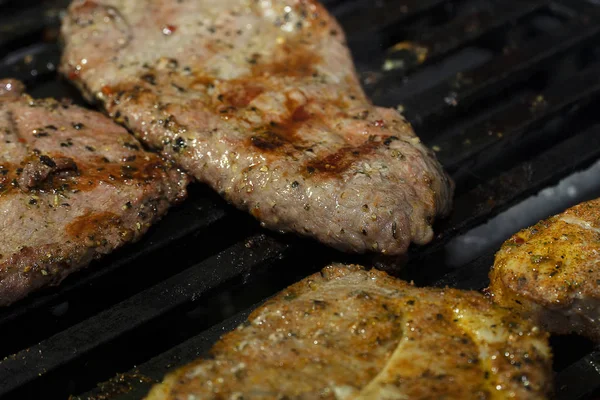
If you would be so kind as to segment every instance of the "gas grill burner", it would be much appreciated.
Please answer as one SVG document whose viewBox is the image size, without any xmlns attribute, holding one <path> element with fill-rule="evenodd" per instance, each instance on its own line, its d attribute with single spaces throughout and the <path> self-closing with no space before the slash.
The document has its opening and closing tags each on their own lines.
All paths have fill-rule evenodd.
<svg viewBox="0 0 600 400">
<path fill-rule="evenodd" d="M 443 285 L 476 290 L 484 288 L 497 246 L 489 246 L 477 260 L 458 266 L 447 263 L 445 245 L 458 235 L 482 225 L 492 217 L 600 159 L 600 6 L 586 0 L 350 0 L 327 0 L 326 5 L 343 25 L 365 88 L 376 104 L 399 108 L 412 123 L 418 135 L 431 147 L 458 184 L 452 216 L 436 224 L 437 238 L 427 246 L 411 248 L 406 266 L 393 272 L 420 285 Z M 0 395 L 7 399 L 43 398 L 48 399 L 138 399 L 170 368 L 201 356 L 223 332 L 234 328 L 256 304 L 290 284 L 318 270 L 331 261 L 377 264 L 380 260 L 338 253 L 310 240 L 264 231 L 252 218 L 231 208 L 206 186 L 192 184 L 188 201 L 170 211 L 141 241 L 120 250 L 67 278 L 60 286 L 42 291 L 0 312 L 0 358 Z M 57 38 L 60 14 L 69 1 L 0 0 L 0 76 L 24 80 L 32 96 L 70 98 L 76 103 L 85 104 L 75 90 L 55 75 L 60 53 Z M 592 399 L 600 388 L 600 349 L 579 337 L 553 337 L 557 399 Z M 600 194 L 600 181 L 595 191 L 571 198 L 569 206 Z M 523 227 L 517 220 L 512 233 Z"/>
</svg>

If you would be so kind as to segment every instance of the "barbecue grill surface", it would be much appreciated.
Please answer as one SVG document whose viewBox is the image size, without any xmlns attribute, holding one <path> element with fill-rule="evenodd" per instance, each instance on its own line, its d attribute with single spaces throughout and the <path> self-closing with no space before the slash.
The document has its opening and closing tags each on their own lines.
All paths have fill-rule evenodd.
<svg viewBox="0 0 600 400">
<path fill-rule="evenodd" d="M 0 396 L 6 399 L 57 398 L 138 399 L 169 369 L 204 354 L 222 333 L 235 327 L 256 304 L 288 285 L 322 268 L 330 261 L 353 262 L 384 267 L 401 278 L 414 280 L 416 284 L 483 289 L 497 246 L 490 246 L 481 257 L 456 267 L 447 261 L 445 245 L 458 235 L 476 227 L 515 204 L 600 159 L 600 45 L 600 7 L 584 0 L 379 0 L 326 1 L 326 5 L 343 25 L 364 86 L 376 105 L 401 108 L 425 143 L 433 149 L 457 183 L 454 212 L 435 226 L 437 237 L 428 246 L 412 248 L 404 269 L 394 265 L 406 261 L 343 255 L 309 240 L 266 232 L 250 217 L 231 208 L 205 185 L 191 185 L 189 200 L 175 208 L 138 243 L 118 251 L 65 280 L 59 287 L 43 291 L 0 312 L 2 339 L 0 349 Z M 67 97 L 80 104 L 85 104 L 76 91 L 55 74 L 60 54 L 57 38 L 60 13 L 68 0 L 29 1 L 0 0 L 0 77 L 23 79 L 33 97 Z M 556 386 L 558 399 L 592 399 L 600 386 L 600 349 L 578 336 L 554 338 Z M 595 191 L 572 197 L 563 208 L 600 195 L 600 181 Z M 526 225 L 515 221 L 514 232 Z M 113 378 L 117 371 L 127 371 Z"/>
</svg>

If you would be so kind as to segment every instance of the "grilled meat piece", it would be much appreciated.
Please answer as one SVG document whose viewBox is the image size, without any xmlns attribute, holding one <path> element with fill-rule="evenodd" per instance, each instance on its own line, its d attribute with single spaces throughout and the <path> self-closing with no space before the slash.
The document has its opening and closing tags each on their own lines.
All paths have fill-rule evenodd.
<svg viewBox="0 0 600 400">
<path fill-rule="evenodd" d="M 35 100 L 22 93 L 24 88 L 19 81 L 0 79 L 0 305 L 7 305 L 44 286 L 57 284 L 70 273 L 85 266 L 92 260 L 140 237 L 150 225 L 166 212 L 170 204 L 184 197 L 187 179 L 182 172 L 166 166 L 158 156 L 144 151 L 137 140 L 123 128 L 101 114 L 52 100 Z"/>
<path fill-rule="evenodd" d="M 582 203 L 535 225 L 519 232 L 505 242 L 496 256 L 495 263 L 490 275 L 490 285 L 489 290 L 495 302 L 522 314 L 527 318 L 534 319 L 552 333 L 562 334 L 575 333 L 584 335 L 596 341 L 600 341 L 600 198 L 592 201 Z"/>
<path fill-rule="evenodd" d="M 421 245 L 430 241 L 433 234 L 431 226 L 433 218 L 450 210 L 453 186 L 430 150 L 421 144 L 407 121 L 397 111 L 372 106 L 360 86 L 341 28 L 320 4 L 312 0 L 247 1 L 243 0 L 155 2 L 136 0 L 75 0 L 61 26 L 65 49 L 60 70 L 92 100 L 99 101 L 113 118 L 129 127 L 139 138 L 203 182 L 208 183 L 234 205 L 248 211 L 270 229 L 299 232 L 346 251 L 375 251 L 394 255 L 405 252 L 411 240 Z"/>
<path fill-rule="evenodd" d="M 198 360 L 173 372 L 151 390 L 146 400 L 235 399 L 482 399 L 542 399 L 548 395 L 552 387 L 551 354 L 546 334 L 524 320 L 493 304 L 479 293 L 447 289 L 416 288 L 377 270 L 367 271 L 357 265 L 347 266 L 336 264 L 289 287 L 252 313 L 247 321 L 221 339 L 213 348 L 209 358 Z"/>
</svg>

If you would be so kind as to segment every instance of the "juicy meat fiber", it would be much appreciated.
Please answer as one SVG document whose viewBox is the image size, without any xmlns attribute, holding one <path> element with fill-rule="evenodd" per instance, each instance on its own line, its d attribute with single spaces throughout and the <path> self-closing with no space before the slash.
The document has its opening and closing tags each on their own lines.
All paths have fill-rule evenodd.
<svg viewBox="0 0 600 400">
<path fill-rule="evenodd" d="M 600 342 L 600 199 L 582 203 L 559 214 L 521 231 L 506 241 L 496 256 L 494 267 L 490 274 L 490 292 L 495 302 L 535 320 L 551 332 L 559 334 L 578 333 Z"/>
<path fill-rule="evenodd" d="M 336 264 L 289 287 L 252 313 L 247 321 L 232 332 L 227 334 L 214 346 L 208 359 L 198 360 L 169 374 L 163 382 L 152 389 L 146 400 L 287 399 L 461 399 L 543 399 L 550 393 L 552 384 L 551 355 L 546 334 L 529 323 L 494 305 L 479 293 L 445 289 L 421 289 L 376 270 L 366 271 L 360 266 L 344 266 Z"/>
<path fill-rule="evenodd" d="M 154 221 L 164 214 L 171 203 L 184 198 L 187 179 L 182 172 L 165 166 L 158 156 L 141 150 L 139 142 L 124 129 L 101 114 L 52 100 L 35 100 L 22 93 L 23 85 L 15 80 L 0 80 L 0 305 L 7 305 L 44 286 L 57 284 L 70 273 L 88 264 L 91 260 L 109 252 L 127 242 L 138 239 Z"/>
<path fill-rule="evenodd" d="M 247 210 L 270 229 L 300 232 L 342 250 L 359 252 L 374 251 L 395 255 L 405 252 L 411 240 L 421 245 L 431 240 L 433 218 L 450 210 L 453 186 L 430 150 L 422 145 L 405 119 L 397 111 L 372 106 L 361 88 L 340 26 L 315 0 L 201 0 L 195 1 L 75 0 L 70 7 L 61 29 L 65 45 L 61 69 L 90 99 L 102 103 L 112 117 L 129 127 L 141 140 L 171 159 L 200 181 L 208 183 L 238 208 Z"/>
</svg>

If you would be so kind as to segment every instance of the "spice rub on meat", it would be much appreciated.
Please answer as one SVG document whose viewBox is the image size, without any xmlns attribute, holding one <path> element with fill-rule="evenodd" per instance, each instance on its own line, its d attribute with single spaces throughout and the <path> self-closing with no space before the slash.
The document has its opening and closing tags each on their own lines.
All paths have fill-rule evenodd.
<svg viewBox="0 0 600 400">
<path fill-rule="evenodd" d="M 63 22 L 62 32 L 65 48 L 60 69 L 90 100 L 99 101 L 113 118 L 129 127 L 140 139 L 176 163 L 200 181 L 208 183 L 235 206 L 247 210 L 269 228 L 308 235 L 336 248 L 348 251 L 402 254 L 411 241 L 424 245 L 433 237 L 431 225 L 435 217 L 449 211 L 454 187 L 431 152 L 420 141 L 408 123 L 397 111 L 373 106 L 361 88 L 341 28 L 318 2 L 311 0 L 203 0 L 199 1 L 75 0 Z"/>
<path fill-rule="evenodd" d="M 241 399 L 421 399 L 544 399 L 550 394 L 552 386 L 551 354 L 547 335 L 528 322 L 491 303 L 482 294 L 451 289 L 416 288 L 377 270 L 366 271 L 362 267 L 335 264 L 287 288 L 253 312 L 245 323 L 223 337 L 212 349 L 208 358 L 195 361 L 172 372 L 150 392 L 146 400 Z"/>
<path fill-rule="evenodd" d="M 536 321 L 552 333 L 561 334 L 578 333 L 600 342 L 600 199 L 582 203 L 519 232 L 505 242 L 496 256 L 495 263 L 490 275 L 490 285 L 489 290 L 495 302 Z"/>
<path fill-rule="evenodd" d="M 166 212 L 169 205 L 185 197 L 187 180 L 185 174 L 168 166 L 156 155 L 144 151 L 137 140 L 123 128 L 101 114 L 49 99 L 35 100 L 23 93 L 24 86 L 16 80 L 0 80 L 0 305 L 7 305 L 44 286 L 57 284 L 70 273 L 84 267 L 92 260 L 140 237 L 150 225 Z"/>
</svg>

